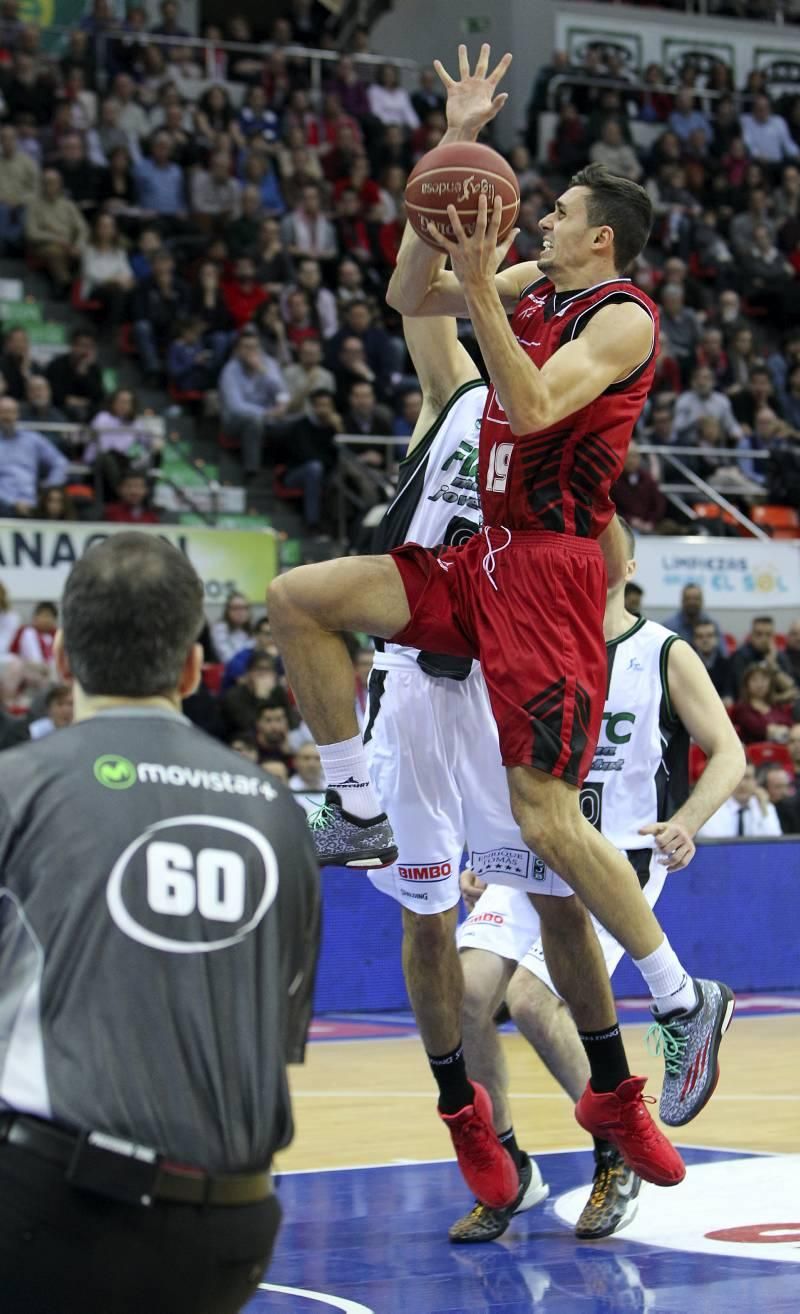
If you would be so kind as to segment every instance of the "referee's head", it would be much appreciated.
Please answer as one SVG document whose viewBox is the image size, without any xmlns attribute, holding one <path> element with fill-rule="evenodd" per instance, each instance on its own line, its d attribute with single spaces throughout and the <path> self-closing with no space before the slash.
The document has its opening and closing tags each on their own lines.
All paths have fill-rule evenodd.
<svg viewBox="0 0 800 1314">
<path fill-rule="evenodd" d="M 195 570 L 183 554 L 157 535 L 124 531 L 91 548 L 73 568 L 67 580 L 62 602 L 62 634 L 57 645 L 62 674 L 73 676 L 81 692 L 91 698 L 131 700 L 165 698 L 176 704 L 196 688 L 202 663 L 202 650 L 196 641 L 203 624 L 203 586 Z"/>
</svg>

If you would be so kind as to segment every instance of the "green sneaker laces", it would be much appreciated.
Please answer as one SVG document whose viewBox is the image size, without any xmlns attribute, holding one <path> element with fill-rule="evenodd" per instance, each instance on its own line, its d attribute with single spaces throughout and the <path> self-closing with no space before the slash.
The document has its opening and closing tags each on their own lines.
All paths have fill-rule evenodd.
<svg viewBox="0 0 800 1314">
<path fill-rule="evenodd" d="M 663 1053 L 666 1073 L 670 1076 L 677 1077 L 681 1074 L 683 1061 L 688 1042 L 687 1038 L 679 1033 L 672 1030 L 670 1024 L 665 1024 L 655 1020 L 647 1030 L 645 1038 L 648 1052 L 657 1058 Z"/>
<path fill-rule="evenodd" d="M 308 814 L 308 822 L 309 828 L 313 831 L 323 830 L 335 817 L 335 809 L 326 803 L 323 803 Z"/>
</svg>

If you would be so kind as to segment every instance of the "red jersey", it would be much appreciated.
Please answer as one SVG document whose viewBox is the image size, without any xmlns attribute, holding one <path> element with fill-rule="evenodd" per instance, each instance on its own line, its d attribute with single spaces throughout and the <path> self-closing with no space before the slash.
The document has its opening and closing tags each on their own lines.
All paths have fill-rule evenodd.
<svg viewBox="0 0 800 1314">
<path fill-rule="evenodd" d="M 652 382 L 658 346 L 658 318 L 656 305 L 627 278 L 612 279 L 581 291 L 557 293 L 549 279 L 543 276 L 522 293 L 510 324 L 516 338 L 536 366 L 541 368 L 561 346 L 576 339 L 599 309 L 610 304 L 632 301 L 643 307 L 653 320 L 653 338 L 649 355 L 625 380 L 613 385 L 591 403 L 547 429 L 520 435 L 513 434 L 494 387 L 490 387 L 481 427 L 479 451 L 479 484 L 485 524 L 520 530 L 539 530 L 597 538 L 615 514 L 609 491 L 621 473 L 629 443 Z"/>
</svg>

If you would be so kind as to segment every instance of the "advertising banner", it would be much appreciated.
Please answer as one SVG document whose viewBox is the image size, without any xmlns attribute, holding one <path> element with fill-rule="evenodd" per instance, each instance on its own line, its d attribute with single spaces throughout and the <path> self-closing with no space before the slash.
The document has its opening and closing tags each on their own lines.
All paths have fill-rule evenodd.
<svg viewBox="0 0 800 1314">
<path fill-rule="evenodd" d="M 103 540 L 111 533 L 130 530 L 133 526 L 83 522 L 55 522 L 15 519 L 0 519 L 0 578 L 13 602 L 59 599 L 71 566 L 94 544 Z M 241 592 L 252 602 L 263 602 L 267 585 L 278 571 L 278 543 L 276 535 L 270 530 L 240 531 L 178 526 L 142 527 L 142 532 L 161 535 L 186 555 L 203 581 L 208 603 L 221 603 L 231 591 Z"/>
<path fill-rule="evenodd" d="M 703 588 L 706 607 L 713 614 L 715 608 L 741 608 L 748 611 L 775 608 L 800 608 L 800 541 L 768 541 L 692 537 L 674 538 L 653 536 L 636 538 L 636 580 L 645 589 L 645 608 L 678 608 L 682 588 L 691 582 Z"/>
</svg>

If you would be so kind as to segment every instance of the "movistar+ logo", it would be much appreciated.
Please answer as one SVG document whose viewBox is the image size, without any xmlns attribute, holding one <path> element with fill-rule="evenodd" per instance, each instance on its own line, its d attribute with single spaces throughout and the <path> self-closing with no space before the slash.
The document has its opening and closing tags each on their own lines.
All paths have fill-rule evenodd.
<svg viewBox="0 0 800 1314">
<path fill-rule="evenodd" d="M 93 772 L 96 779 L 102 786 L 112 790 L 122 790 L 130 788 L 137 781 L 137 771 L 135 765 L 127 758 L 113 754 L 99 756 L 94 763 Z"/>
</svg>

